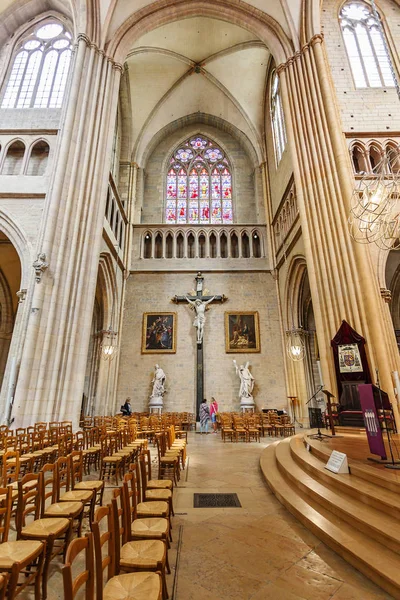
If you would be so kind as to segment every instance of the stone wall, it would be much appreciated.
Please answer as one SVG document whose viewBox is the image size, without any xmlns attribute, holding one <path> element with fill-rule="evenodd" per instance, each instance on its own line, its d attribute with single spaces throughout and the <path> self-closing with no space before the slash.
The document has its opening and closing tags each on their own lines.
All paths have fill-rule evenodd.
<svg viewBox="0 0 400 600">
<path fill-rule="evenodd" d="M 229 299 L 224 305 L 214 304 L 207 314 L 204 356 L 206 397 L 216 396 L 222 410 L 234 410 L 239 408 L 238 392 L 239 382 L 231 360 L 236 359 L 239 365 L 249 360 L 256 384 L 254 394 L 257 407 L 286 407 L 286 399 L 282 348 L 275 283 L 269 273 L 206 273 L 204 285 L 212 293 L 225 294 Z M 193 323 L 194 314 L 187 305 L 174 305 L 170 300 L 174 295 L 189 292 L 194 286 L 195 273 L 140 273 L 131 275 L 127 282 L 127 288 L 120 355 L 116 406 L 120 405 L 126 396 L 132 396 L 134 410 L 146 410 L 152 387 L 151 382 L 155 364 L 159 363 L 167 375 L 167 392 L 164 403 L 167 411 L 194 411 L 195 401 L 195 368 L 196 358 L 195 329 Z M 259 312 L 261 343 L 261 353 L 247 354 L 225 354 L 224 312 L 235 310 L 254 310 Z M 177 354 L 141 354 L 141 343 L 143 312 L 177 312 Z"/>
</svg>

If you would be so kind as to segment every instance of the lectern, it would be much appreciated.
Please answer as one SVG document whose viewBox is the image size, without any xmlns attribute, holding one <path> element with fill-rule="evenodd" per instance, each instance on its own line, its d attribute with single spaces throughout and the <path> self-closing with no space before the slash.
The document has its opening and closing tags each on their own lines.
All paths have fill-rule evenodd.
<svg viewBox="0 0 400 600">
<path fill-rule="evenodd" d="M 326 397 L 327 401 L 327 405 L 328 415 L 330 425 L 332 436 L 335 436 L 335 430 L 332 413 L 331 399 L 335 397 L 332 393 L 327 390 L 323 389 L 322 391 Z"/>
</svg>

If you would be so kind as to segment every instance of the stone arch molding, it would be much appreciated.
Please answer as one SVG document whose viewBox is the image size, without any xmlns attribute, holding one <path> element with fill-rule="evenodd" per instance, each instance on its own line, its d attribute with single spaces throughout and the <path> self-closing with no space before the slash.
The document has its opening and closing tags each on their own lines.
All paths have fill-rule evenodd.
<svg viewBox="0 0 400 600">
<path fill-rule="evenodd" d="M 21 263 L 21 280 L 20 289 L 27 289 L 34 273 L 33 271 L 32 264 L 35 258 L 33 248 L 26 234 L 19 225 L 17 226 L 13 219 L 6 213 L 0 209 L 0 229 L 11 241 L 17 252 Z"/>
<path fill-rule="evenodd" d="M 296 255 L 291 259 L 286 277 L 284 299 L 285 297 L 285 319 L 287 328 L 291 329 L 292 325 L 291 321 L 292 317 L 291 310 L 293 310 L 293 318 L 295 327 L 299 327 L 302 321 L 302 316 L 299 310 L 299 301 L 304 275 L 307 269 L 307 265 L 305 257 L 301 255 Z"/>
<path fill-rule="evenodd" d="M 112 307 L 114 306 L 115 313 L 114 316 L 117 322 L 118 298 L 117 283 L 115 273 L 115 268 L 111 254 L 104 252 L 100 254 L 98 277 L 100 286 L 102 291 L 103 311 L 103 325 L 104 329 L 108 328 L 111 319 Z"/>
<path fill-rule="evenodd" d="M 217 135 L 218 130 L 225 132 L 232 136 L 245 150 L 253 167 L 257 168 L 261 160 L 261 147 L 257 151 L 247 136 L 233 125 L 221 118 L 203 113 L 195 113 L 171 122 L 154 135 L 147 146 L 143 151 L 141 155 L 136 154 L 132 157 L 132 161 L 142 165 L 145 169 L 149 158 L 157 147 L 166 137 L 171 137 L 174 132 L 185 129 L 185 133 L 182 133 L 179 138 L 172 140 L 165 156 L 163 163 L 163 173 L 167 167 L 167 164 L 171 154 L 176 147 L 188 138 L 198 134 L 210 137 L 219 145 L 229 157 L 233 166 L 235 162 L 226 149 L 224 142 Z M 202 132 L 201 125 L 217 130 L 216 134 Z"/>
<path fill-rule="evenodd" d="M 287 60 L 294 52 L 294 46 L 279 23 L 272 17 L 264 12 L 239 0 L 216 0 L 212 2 L 205 0 L 158 0 L 135 12 L 120 25 L 114 35 L 105 45 L 107 53 L 117 62 L 123 63 L 130 49 L 135 41 L 144 34 L 163 25 L 176 21 L 192 17 L 201 16 L 222 20 L 239 26 L 251 32 L 269 48 L 278 64 Z"/>
</svg>

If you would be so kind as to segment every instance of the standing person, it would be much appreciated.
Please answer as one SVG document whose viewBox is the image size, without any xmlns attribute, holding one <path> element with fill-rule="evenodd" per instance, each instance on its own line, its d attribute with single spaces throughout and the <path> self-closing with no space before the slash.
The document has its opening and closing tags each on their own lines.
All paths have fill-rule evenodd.
<svg viewBox="0 0 400 600">
<path fill-rule="evenodd" d="M 213 429 L 213 433 L 217 433 L 217 422 L 218 404 L 214 397 L 212 397 L 212 399 L 210 407 L 210 413 Z"/>
<path fill-rule="evenodd" d="M 210 419 L 210 412 L 209 407 L 207 404 L 207 399 L 204 399 L 200 406 L 199 414 L 200 418 L 200 427 L 201 435 L 203 432 L 203 427 L 204 429 L 204 433 L 208 434 L 208 422 Z"/>
</svg>

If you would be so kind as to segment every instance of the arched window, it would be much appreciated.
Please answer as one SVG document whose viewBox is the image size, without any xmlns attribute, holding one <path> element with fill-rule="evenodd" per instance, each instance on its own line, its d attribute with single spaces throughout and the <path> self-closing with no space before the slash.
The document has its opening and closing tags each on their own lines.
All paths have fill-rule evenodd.
<svg viewBox="0 0 400 600">
<path fill-rule="evenodd" d="M 177 149 L 170 160 L 167 176 L 166 193 L 166 209 L 165 218 L 168 223 L 233 223 L 232 196 L 232 178 L 230 164 L 223 151 L 212 141 L 204 137 L 197 136 L 188 140 Z"/>
<path fill-rule="evenodd" d="M 340 22 L 347 53 L 351 68 L 356 88 L 369 87 L 373 88 L 382 87 L 393 87 L 394 83 L 385 49 L 385 42 L 382 36 L 378 21 L 369 6 L 361 2 L 349 2 L 344 5 L 340 13 Z"/>
<path fill-rule="evenodd" d="M 273 132 L 276 161 L 277 165 L 279 164 L 281 159 L 287 142 L 283 111 L 282 103 L 280 93 L 279 78 L 276 71 L 273 72 L 271 84 L 271 103 L 270 107 Z"/>
<path fill-rule="evenodd" d="M 57 108 L 61 107 L 71 59 L 71 35 L 60 22 L 52 21 L 45 24 L 38 24 L 17 46 L 16 51 L 1 104 L 1 108 Z"/>
<path fill-rule="evenodd" d="M 44 141 L 39 141 L 32 148 L 27 169 L 26 174 L 29 175 L 36 175 L 40 176 L 45 174 L 48 159 L 49 151 L 49 145 Z"/>
</svg>

